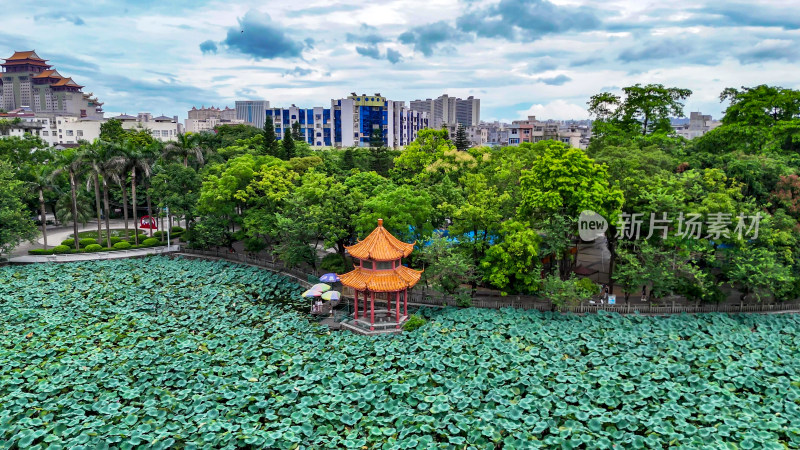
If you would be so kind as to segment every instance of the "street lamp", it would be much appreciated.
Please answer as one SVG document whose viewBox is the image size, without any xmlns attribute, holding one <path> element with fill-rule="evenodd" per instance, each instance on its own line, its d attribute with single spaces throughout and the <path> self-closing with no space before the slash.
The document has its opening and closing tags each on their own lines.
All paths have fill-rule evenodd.
<svg viewBox="0 0 800 450">
<path fill-rule="evenodd" d="M 167 243 L 167 251 L 169 251 L 171 247 L 171 243 L 170 234 L 171 226 L 170 222 L 169 209 L 168 204 L 164 209 L 165 213 L 167 217 L 167 238 L 168 236 Z"/>
</svg>

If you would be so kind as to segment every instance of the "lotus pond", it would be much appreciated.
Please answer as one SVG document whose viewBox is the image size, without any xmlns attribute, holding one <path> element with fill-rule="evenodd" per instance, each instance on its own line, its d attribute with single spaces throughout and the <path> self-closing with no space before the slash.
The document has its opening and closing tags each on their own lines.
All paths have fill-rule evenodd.
<svg viewBox="0 0 800 450">
<path fill-rule="evenodd" d="M 256 269 L 227 263 L 156 257 L 144 259 L 0 268 L 0 447 L 77 448 L 134 447 L 409 448 L 668 448 L 783 448 L 800 446 L 800 318 L 796 315 L 709 315 L 657 318 L 611 315 L 565 316 L 510 310 L 497 311 L 474 309 L 426 311 L 431 321 L 416 331 L 393 337 L 372 338 L 343 333 L 329 334 L 299 311 L 307 303 L 296 297 L 302 289 L 287 278 Z"/>
</svg>

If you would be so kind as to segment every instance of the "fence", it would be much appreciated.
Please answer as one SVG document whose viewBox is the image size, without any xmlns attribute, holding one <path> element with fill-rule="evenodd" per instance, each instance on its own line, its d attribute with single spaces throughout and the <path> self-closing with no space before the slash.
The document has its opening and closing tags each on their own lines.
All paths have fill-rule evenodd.
<svg viewBox="0 0 800 450">
<path fill-rule="evenodd" d="M 639 305 L 635 304 L 603 305 L 584 304 L 561 307 L 557 311 L 580 314 L 595 313 L 601 311 L 614 312 L 622 314 L 662 315 L 685 313 L 710 313 L 714 312 L 731 313 L 759 313 L 800 311 L 800 302 L 783 303 L 729 304 L 704 304 L 684 305 L 673 302 L 669 304 L 649 304 Z M 310 274 L 297 268 L 287 267 L 282 261 L 249 256 L 245 253 L 229 253 L 225 251 L 213 250 L 183 249 L 181 253 L 222 259 L 261 267 L 293 277 L 304 286 L 308 287 L 318 280 L 319 273 Z M 553 305 L 549 300 L 533 296 L 503 296 L 482 294 L 471 298 L 471 306 L 492 309 L 513 308 L 528 310 L 554 311 Z M 458 306 L 458 299 L 434 292 L 414 290 L 408 294 L 408 304 L 437 307 Z M 353 290 L 344 286 L 342 290 L 343 297 L 353 298 Z"/>
</svg>

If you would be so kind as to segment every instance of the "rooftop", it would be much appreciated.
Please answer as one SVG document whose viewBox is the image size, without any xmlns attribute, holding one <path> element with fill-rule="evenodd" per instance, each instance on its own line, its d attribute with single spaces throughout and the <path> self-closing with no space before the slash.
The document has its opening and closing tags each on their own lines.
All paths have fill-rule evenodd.
<svg viewBox="0 0 800 450">
<path fill-rule="evenodd" d="M 355 258 L 372 260 L 377 261 L 393 261 L 410 255 L 416 243 L 405 243 L 396 238 L 383 227 L 383 219 L 378 219 L 378 226 L 363 240 L 351 246 L 345 246 L 349 254 Z"/>
</svg>

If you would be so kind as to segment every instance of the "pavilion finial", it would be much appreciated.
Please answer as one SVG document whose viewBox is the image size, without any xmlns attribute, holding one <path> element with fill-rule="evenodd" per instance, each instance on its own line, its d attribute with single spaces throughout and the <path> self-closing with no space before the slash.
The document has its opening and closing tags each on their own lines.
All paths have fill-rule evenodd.
<svg viewBox="0 0 800 450">
<path fill-rule="evenodd" d="M 382 227 L 383 225 L 383 220 L 384 219 L 380 218 L 378 220 L 378 227 Z"/>
</svg>

